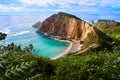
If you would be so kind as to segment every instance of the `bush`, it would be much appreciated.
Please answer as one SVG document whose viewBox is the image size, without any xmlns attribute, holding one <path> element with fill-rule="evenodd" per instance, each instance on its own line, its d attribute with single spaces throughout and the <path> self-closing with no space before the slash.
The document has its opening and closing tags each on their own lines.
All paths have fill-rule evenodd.
<svg viewBox="0 0 120 80">
<path fill-rule="evenodd" d="M 5 47 L 1 50 L 0 51 L 0 80 L 35 80 L 42 79 L 42 80 L 47 77 L 47 78 L 54 73 L 53 70 L 54 70 L 54 66 L 53 66 L 51 61 L 47 58 L 44 58 L 39 56 L 35 56 L 30 53 L 31 52 L 26 51 L 26 49 L 22 50 L 20 47 L 15 45 L 13 43 L 8 46 L 3 46 Z M 19 47 L 19 50 L 18 48 Z"/>
<path fill-rule="evenodd" d="M 61 79 L 68 80 L 119 80 L 120 78 L 120 70 L 119 72 L 120 68 L 120 54 L 118 53 L 108 54 L 104 54 L 100 53 L 102 54 L 87 55 L 81 56 L 71 56 L 63 58 L 60 59 L 56 61 L 57 66 L 55 71 L 56 75 L 55 76 L 56 80 L 63 80 Z"/>
</svg>

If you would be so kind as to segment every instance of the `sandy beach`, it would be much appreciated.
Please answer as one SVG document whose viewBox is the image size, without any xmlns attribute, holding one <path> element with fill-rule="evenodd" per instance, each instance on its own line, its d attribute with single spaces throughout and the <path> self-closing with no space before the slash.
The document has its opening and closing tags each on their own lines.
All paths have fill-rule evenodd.
<svg viewBox="0 0 120 80">
<path fill-rule="evenodd" d="M 73 44 L 71 49 L 70 52 L 71 53 L 73 53 L 81 50 L 81 47 L 84 45 L 80 44 L 80 41 L 76 40 L 72 40 L 72 44 Z"/>
<path fill-rule="evenodd" d="M 62 40 L 55 38 L 55 40 L 58 40 L 64 42 L 69 42 L 70 43 L 68 48 L 63 52 L 56 56 L 52 58 L 52 60 L 57 59 L 66 55 L 70 53 L 74 53 L 75 52 L 80 51 L 82 46 L 79 41 L 74 40 L 70 41 L 66 40 Z"/>
</svg>

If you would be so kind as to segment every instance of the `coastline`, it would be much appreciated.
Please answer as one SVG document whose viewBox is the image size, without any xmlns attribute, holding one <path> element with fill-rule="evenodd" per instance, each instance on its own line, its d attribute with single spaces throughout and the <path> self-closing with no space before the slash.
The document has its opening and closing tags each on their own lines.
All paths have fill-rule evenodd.
<svg viewBox="0 0 120 80">
<path fill-rule="evenodd" d="M 57 59 L 61 57 L 63 57 L 68 54 L 71 53 L 77 52 L 81 50 L 81 47 L 84 45 L 80 44 L 80 42 L 76 40 L 71 41 L 67 40 L 63 40 L 56 38 L 53 39 L 64 42 L 66 42 L 70 43 L 67 49 L 63 51 L 63 52 L 52 58 L 50 59 L 54 60 Z"/>
<path fill-rule="evenodd" d="M 69 47 L 68 45 L 67 49 L 65 49 L 61 54 L 60 52 L 57 56 L 50 58 L 53 60 L 63 57 L 66 55 L 69 55 L 67 54 L 72 53 L 80 51 L 82 46 L 84 45 L 80 44 L 80 40 L 71 40 L 73 41 L 59 39 L 59 36 L 53 36 L 51 35 L 49 36 L 55 40 L 63 42 L 65 42 L 69 43 Z M 46 34 L 45 32 L 44 35 L 48 36 L 47 32 Z"/>
<path fill-rule="evenodd" d="M 68 45 L 67 50 L 66 48 L 63 52 L 52 58 L 50 59 L 54 60 L 64 56 L 68 54 L 69 54 L 70 51 L 73 45 L 71 41 L 67 40 L 62 40 L 55 38 L 53 39 L 63 42 L 68 42 L 69 43 L 69 47 Z"/>
</svg>

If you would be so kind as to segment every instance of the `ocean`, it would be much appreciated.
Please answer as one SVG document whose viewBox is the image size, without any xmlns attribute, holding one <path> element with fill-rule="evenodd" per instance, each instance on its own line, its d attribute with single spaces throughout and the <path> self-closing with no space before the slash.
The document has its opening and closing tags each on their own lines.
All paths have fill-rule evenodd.
<svg viewBox="0 0 120 80">
<path fill-rule="evenodd" d="M 68 48 L 69 44 L 70 43 L 64 42 L 63 42 L 56 40 L 53 38 L 49 36 L 47 36 L 41 33 L 37 33 L 36 30 L 36 28 L 33 28 L 32 25 L 36 23 L 40 19 L 39 16 L 35 15 L 34 16 L 30 15 L 0 15 L 0 32 L 6 33 L 7 35 L 6 39 L 5 40 L 5 44 L 9 44 L 13 42 L 17 45 L 21 45 L 24 49 L 24 47 L 30 45 L 28 44 L 32 44 L 34 48 L 35 51 L 32 53 L 35 54 L 51 58 L 55 57 L 66 50 Z"/>
</svg>

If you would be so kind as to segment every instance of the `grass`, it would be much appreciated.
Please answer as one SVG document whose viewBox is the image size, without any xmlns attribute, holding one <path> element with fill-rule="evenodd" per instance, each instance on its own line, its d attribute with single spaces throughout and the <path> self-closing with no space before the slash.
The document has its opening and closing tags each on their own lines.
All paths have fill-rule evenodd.
<svg viewBox="0 0 120 80">
<path fill-rule="evenodd" d="M 74 18 L 78 20 L 82 20 L 81 19 L 71 14 L 66 13 L 62 12 L 60 12 L 57 14 L 62 14 L 70 18 Z"/>
<path fill-rule="evenodd" d="M 112 37 L 113 38 L 120 40 L 120 26 L 119 26 L 115 28 L 108 28 L 103 31 L 107 34 L 107 35 Z"/>
</svg>

